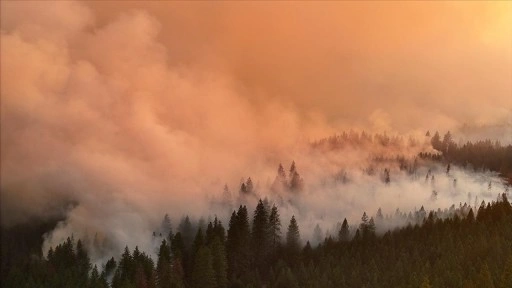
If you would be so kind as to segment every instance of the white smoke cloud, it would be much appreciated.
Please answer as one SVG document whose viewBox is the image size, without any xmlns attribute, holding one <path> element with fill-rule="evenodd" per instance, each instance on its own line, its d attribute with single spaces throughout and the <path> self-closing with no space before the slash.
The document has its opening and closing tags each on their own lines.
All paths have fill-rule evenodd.
<svg viewBox="0 0 512 288">
<path fill-rule="evenodd" d="M 277 165 L 295 160 L 307 184 L 304 193 L 293 198 L 294 205 L 283 203 L 281 209 L 284 230 L 292 214 L 297 216 L 306 240 L 307 234 L 319 222 L 325 231 L 346 216 L 353 225 L 364 210 L 373 214 L 380 205 L 385 210 L 399 208 L 406 211 L 427 203 L 432 189 L 420 180 L 412 180 L 397 172 L 388 187 L 377 177 L 369 177 L 361 172 L 372 154 L 416 153 L 420 150 L 406 149 L 380 151 L 376 148 L 342 150 L 340 154 L 310 152 L 308 141 L 334 133 L 339 126 L 327 118 L 321 109 L 304 109 L 301 101 L 294 102 L 279 89 L 254 89 L 254 85 L 240 81 L 240 75 L 209 62 L 187 65 L 177 62 L 172 50 L 161 37 L 166 27 L 151 13 L 141 10 L 124 11 L 99 25 L 94 10 L 79 2 L 2 2 L 1 59 L 1 160 L 2 226 L 50 215 L 56 208 L 69 202 L 78 203 L 68 211 L 66 220 L 47 236 L 43 251 L 72 234 L 77 238 L 97 236 L 109 240 L 110 253 L 117 253 L 126 245 L 139 247 L 151 253 L 152 244 L 149 236 L 167 211 L 175 220 L 188 213 L 197 217 L 230 212 L 214 210 L 205 195 L 220 195 L 225 182 L 236 192 L 240 177 L 253 177 L 263 198 L 267 178 L 273 179 Z M 490 200 L 496 196 L 482 194 L 482 182 L 472 182 L 473 175 L 454 169 L 459 185 L 453 192 L 448 177 L 441 176 L 436 184 L 440 186 L 436 206 L 444 207 L 468 199 L 468 192 Z M 392 130 L 397 123 L 396 115 L 385 109 L 374 109 L 363 122 L 347 121 L 355 127 L 371 126 L 370 130 Z M 341 168 L 348 170 L 351 182 L 341 186 L 322 183 Z M 174 43 L 195 42 L 186 37 L 175 37 Z M 442 115 L 435 123 L 459 122 L 451 118 L 446 122 Z M 425 132 L 416 127 L 410 129 L 415 136 Z M 96 260 L 110 255 L 97 253 Z M 250 202 L 249 211 L 254 208 L 256 202 Z"/>
</svg>

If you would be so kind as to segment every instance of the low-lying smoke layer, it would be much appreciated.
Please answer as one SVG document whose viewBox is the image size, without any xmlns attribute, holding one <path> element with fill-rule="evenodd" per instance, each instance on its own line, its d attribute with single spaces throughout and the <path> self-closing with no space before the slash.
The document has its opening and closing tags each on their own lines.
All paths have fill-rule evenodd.
<svg viewBox="0 0 512 288">
<path fill-rule="evenodd" d="M 202 216 L 229 212 L 212 210 L 209 199 L 221 193 L 225 182 L 237 193 L 240 178 L 252 176 L 264 198 L 267 179 L 273 180 L 277 163 L 296 161 L 305 182 L 303 193 L 295 197 L 267 195 L 272 201 L 281 201 L 283 224 L 295 213 L 304 232 L 320 222 L 326 230 L 344 217 L 356 222 L 362 211 L 373 213 L 380 206 L 389 213 L 391 208 L 413 209 L 429 199 L 433 188 L 419 180 L 391 171 L 392 182 L 386 186 L 380 179 L 362 172 L 376 148 L 344 150 L 338 154 L 310 152 L 309 141 L 350 126 L 370 131 L 409 132 L 417 137 L 425 133 L 425 127 L 445 130 L 462 126 L 503 125 L 505 131 L 510 131 L 511 99 L 511 71 L 510 16 L 503 12 L 512 7 L 510 3 L 428 6 L 426 10 L 418 4 L 390 5 L 321 4 L 315 7 L 305 3 L 292 7 L 283 4 L 216 4 L 152 3 L 142 7 L 138 4 L 106 3 L 105 2 L 1 2 L 1 221 L 6 225 L 48 215 L 64 204 L 74 203 L 66 220 L 48 238 L 46 246 L 53 245 L 71 233 L 80 236 L 100 234 L 112 241 L 115 248 L 138 245 L 150 250 L 152 245 L 145 240 L 167 211 L 175 220 L 186 214 Z M 440 192 L 435 206 L 445 207 L 481 194 L 482 181 L 473 182 L 473 177 L 455 169 L 459 186 L 452 192 Z M 344 168 L 350 181 L 340 186 L 323 182 Z M 438 19 L 436 29 L 416 21 L 419 12 L 425 13 L 422 19 Z M 448 176 L 440 176 L 436 183 L 445 191 L 453 184 Z M 411 30 L 402 31 L 397 19 L 413 22 Z M 408 17 L 388 17 L 380 8 Z M 399 152 L 413 155 L 420 150 L 406 148 Z M 381 26 L 384 33 L 373 33 L 375 24 Z M 361 21 L 347 15 L 366 15 Z M 450 37 L 440 35 L 439 31 L 450 31 Z M 383 165 L 376 165 L 376 173 L 382 173 Z"/>
</svg>

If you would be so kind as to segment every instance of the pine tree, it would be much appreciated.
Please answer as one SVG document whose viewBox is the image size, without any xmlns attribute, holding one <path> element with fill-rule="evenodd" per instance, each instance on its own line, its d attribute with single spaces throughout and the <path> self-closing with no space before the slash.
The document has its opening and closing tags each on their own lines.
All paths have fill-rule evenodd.
<svg viewBox="0 0 512 288">
<path fill-rule="evenodd" d="M 171 257 L 171 250 L 164 238 L 161 243 L 158 254 L 158 258 L 156 270 L 157 274 L 156 280 L 158 287 L 163 288 L 170 288 L 172 284 L 172 280 Z"/>
<path fill-rule="evenodd" d="M 420 288 L 432 288 L 432 286 L 430 284 L 429 278 L 426 276 L 425 276 L 421 284 Z"/>
<path fill-rule="evenodd" d="M 224 244 L 226 236 L 225 234 L 225 230 L 222 224 L 223 223 L 216 218 L 218 217 L 215 217 L 214 221 L 213 230 L 215 236 L 218 237 L 221 243 Z"/>
<path fill-rule="evenodd" d="M 105 267 L 104 271 L 106 275 L 107 276 L 111 276 L 114 271 L 117 265 L 116 261 L 115 261 L 114 257 L 111 257 L 107 262 L 105 265 Z"/>
<path fill-rule="evenodd" d="M 165 214 L 160 226 L 160 233 L 165 236 L 168 243 L 172 240 L 173 235 L 172 234 L 172 227 L 170 218 L 168 214 Z"/>
<path fill-rule="evenodd" d="M 75 279 L 78 281 L 85 284 L 87 281 L 91 267 L 90 259 L 87 252 L 83 246 L 82 241 L 79 239 L 76 245 L 76 265 L 78 269 L 78 277 L 81 279 Z"/>
<path fill-rule="evenodd" d="M 440 151 L 442 151 L 442 144 L 439 133 L 437 130 L 431 140 L 432 147 L 437 150 Z"/>
<path fill-rule="evenodd" d="M 269 217 L 268 212 L 265 207 L 262 200 L 260 199 L 254 212 L 253 222 L 252 229 L 252 239 L 253 251 L 257 251 L 254 255 L 255 259 L 255 263 L 256 267 L 263 271 L 266 267 L 266 259 L 270 249 L 270 240 L 269 238 L 270 234 Z"/>
<path fill-rule="evenodd" d="M 224 186 L 222 197 L 222 203 L 227 206 L 227 207 L 232 208 L 232 197 L 230 189 L 228 187 L 226 183 Z"/>
<path fill-rule="evenodd" d="M 292 163 L 289 170 L 289 177 L 291 180 L 293 176 L 296 172 L 296 166 L 295 161 L 292 161 Z"/>
<path fill-rule="evenodd" d="M 476 286 L 480 288 L 494 288 L 493 280 L 492 279 L 487 263 L 484 263 L 481 267 L 481 268 L 476 280 Z"/>
<path fill-rule="evenodd" d="M 250 235 L 250 231 L 248 219 L 248 215 L 246 206 L 240 206 L 237 212 L 233 211 L 229 224 L 227 241 L 226 246 L 227 250 L 229 273 L 230 277 L 237 277 L 248 270 L 249 268 L 251 258 Z"/>
<path fill-rule="evenodd" d="M 212 288 L 216 287 L 215 272 L 213 268 L 213 263 L 211 253 L 209 248 L 205 247 L 201 247 L 198 251 L 195 257 L 194 266 L 192 274 L 192 286 L 198 288 Z"/>
<path fill-rule="evenodd" d="M 287 187 L 288 186 L 287 183 L 286 174 L 282 165 L 283 164 L 279 164 L 279 165 L 276 177 L 271 187 L 271 190 L 274 192 L 279 192 L 284 191 Z"/>
<path fill-rule="evenodd" d="M 289 188 L 290 186 L 290 191 L 295 192 L 299 192 L 303 190 L 304 186 L 303 180 L 297 170 L 295 164 L 295 162 L 293 162 L 290 168 L 290 183 Z"/>
<path fill-rule="evenodd" d="M 345 217 L 338 235 L 339 241 L 346 242 L 350 240 L 350 234 L 348 222 L 346 218 Z"/>
<path fill-rule="evenodd" d="M 304 186 L 303 180 L 300 176 L 298 172 L 295 172 L 292 177 L 290 181 L 290 190 L 293 192 L 299 192 L 303 190 Z"/>
<path fill-rule="evenodd" d="M 238 256 L 239 258 L 240 272 L 244 272 L 248 271 L 250 264 L 251 256 L 250 237 L 251 233 L 249 223 L 248 212 L 246 206 L 240 206 L 240 207 L 237 213 L 237 218 L 239 238 Z"/>
<path fill-rule="evenodd" d="M 205 244 L 207 245 L 211 244 L 215 236 L 213 225 L 214 224 L 210 221 L 207 227 L 205 237 Z"/>
<path fill-rule="evenodd" d="M 278 208 L 274 205 L 273 204 L 270 214 L 269 218 L 270 236 L 271 246 L 271 250 L 274 251 L 276 250 L 280 242 L 281 236 L 281 227 L 280 216 L 278 210 Z"/>
<path fill-rule="evenodd" d="M 240 195 L 244 195 L 248 194 L 247 188 L 245 183 L 242 183 L 240 189 L 239 193 Z"/>
<path fill-rule="evenodd" d="M 193 242 L 194 236 L 194 232 L 189 216 L 187 215 L 186 217 L 182 219 L 178 228 L 178 231 L 181 232 L 181 236 L 183 240 L 184 246 L 185 244 L 185 249 L 189 250 Z"/>
<path fill-rule="evenodd" d="M 201 228 L 198 228 L 194 241 L 193 248 L 193 253 L 195 254 L 201 247 L 205 246 L 205 240 Z"/>
<path fill-rule="evenodd" d="M 501 275 L 500 282 L 500 288 L 507 288 L 512 287 L 512 254 L 508 259 L 504 267 L 503 271 Z"/>
<path fill-rule="evenodd" d="M 250 177 L 249 177 L 246 182 L 245 187 L 246 185 L 246 193 L 250 194 L 254 193 L 254 186 L 252 181 Z"/>
<path fill-rule="evenodd" d="M 219 237 L 216 236 L 213 240 L 211 244 L 212 257 L 213 261 L 213 268 L 215 273 L 216 287 L 223 288 L 227 287 L 228 283 L 227 276 L 227 271 L 228 267 L 225 248 Z"/>
<path fill-rule="evenodd" d="M 120 278 L 120 282 L 122 283 L 126 281 L 127 281 L 131 282 L 133 275 L 134 277 L 135 271 L 135 267 L 133 259 L 127 246 L 126 245 L 124 252 L 121 257 L 121 259 L 119 262 Z"/>
<path fill-rule="evenodd" d="M 373 217 L 369 219 L 365 211 L 361 219 L 362 221 L 359 228 L 361 231 L 361 235 L 364 240 L 368 239 L 375 234 L 375 231 L 376 229 Z"/>
<path fill-rule="evenodd" d="M 228 228 L 226 246 L 227 255 L 228 263 L 228 274 L 233 275 L 236 273 L 238 265 L 237 252 L 239 244 L 239 240 L 238 221 L 236 211 L 233 211 L 230 220 Z"/>
<path fill-rule="evenodd" d="M 366 213 L 367 212 L 364 212 L 361 218 L 360 230 L 364 231 L 368 225 L 369 219 Z"/>
<path fill-rule="evenodd" d="M 449 152 L 452 142 L 452 137 L 450 131 L 449 131 L 444 135 L 443 140 L 441 146 L 442 144 L 442 149 L 441 151 L 445 154 Z"/>
<path fill-rule="evenodd" d="M 368 223 L 368 232 L 370 236 L 375 235 L 376 227 L 373 217 L 371 217 Z"/>
<path fill-rule="evenodd" d="M 384 182 L 387 184 L 391 183 L 390 182 L 390 170 L 386 168 L 384 170 Z"/>
<path fill-rule="evenodd" d="M 294 216 L 291 217 L 290 224 L 289 224 L 286 236 L 286 246 L 288 254 L 288 259 L 291 266 L 292 264 L 293 263 L 297 264 L 296 263 L 298 256 L 299 255 L 301 246 L 300 241 L 300 234 L 298 225 L 296 220 Z"/>
</svg>

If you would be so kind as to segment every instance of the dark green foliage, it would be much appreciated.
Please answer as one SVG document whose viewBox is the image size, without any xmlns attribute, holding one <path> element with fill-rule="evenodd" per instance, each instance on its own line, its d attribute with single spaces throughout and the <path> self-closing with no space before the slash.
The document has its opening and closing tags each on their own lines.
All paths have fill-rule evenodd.
<svg viewBox="0 0 512 288">
<path fill-rule="evenodd" d="M 338 237 L 340 242 L 341 241 L 346 242 L 350 240 L 350 234 L 348 222 L 346 218 L 345 218 L 341 226 Z"/>
<path fill-rule="evenodd" d="M 359 227 L 359 229 L 361 232 L 361 236 L 363 240 L 367 240 L 371 239 L 375 236 L 375 232 L 376 228 L 375 223 L 373 219 L 373 217 L 369 219 L 365 211 L 361 219 L 362 221 Z"/>
<path fill-rule="evenodd" d="M 197 252 L 194 263 L 194 267 L 192 273 L 192 287 L 201 288 L 212 288 L 217 287 L 217 283 L 213 266 L 212 256 L 209 248 L 202 246 Z"/>
<path fill-rule="evenodd" d="M 233 212 L 230 220 L 226 245 L 227 245 L 229 273 L 228 274 L 233 278 L 237 278 L 249 271 L 251 262 L 250 231 L 247 207 L 245 206 L 240 206 L 237 212 Z"/>
<path fill-rule="evenodd" d="M 286 253 L 287 253 L 286 257 L 288 261 L 289 265 L 295 265 L 299 259 L 301 247 L 300 238 L 300 234 L 298 225 L 296 220 L 294 216 L 292 216 L 287 232 L 286 237 Z"/>
<path fill-rule="evenodd" d="M 328 237 L 314 249 L 309 242 L 301 246 L 298 222 L 293 216 L 288 227 L 285 246 L 275 245 L 273 254 L 265 259 L 267 273 L 261 273 L 257 260 L 255 242 L 260 240 L 254 229 L 251 235 L 246 207 L 242 206 L 232 214 L 226 243 L 224 229 L 217 219 L 209 223 L 205 236 L 202 229 L 197 228 L 190 270 L 182 265 L 181 258 L 186 249 L 180 231 L 174 235 L 170 246 L 164 238 L 159 248 L 156 267 L 150 257 L 136 247 L 131 253 L 127 246 L 117 262 L 114 258 L 109 259 L 102 269 L 91 265 L 85 242 L 70 238 L 48 251 L 46 258 L 32 257 L 3 270 L 7 273 L 2 275 L 2 287 L 69 287 L 102 288 L 109 287 L 107 279 L 113 278 L 110 287 L 158 288 L 179 287 L 397 287 L 452 287 L 456 288 L 479 287 L 512 288 L 512 207 L 506 195 L 502 193 L 497 201 L 481 204 L 475 217 L 473 210 L 465 206 L 450 209 L 451 213 L 447 215 L 421 209 L 410 216 L 412 220 L 422 219 L 423 225 L 410 225 L 378 236 L 374 233 L 376 224 L 365 212 L 355 237 L 351 240 L 347 237 L 348 223 L 345 218 L 339 230 L 339 240 Z M 264 203 L 260 200 L 253 219 L 253 226 L 276 223 L 277 207 L 273 207 L 268 215 Z M 266 235 L 270 240 L 272 232 Z"/>
<path fill-rule="evenodd" d="M 163 288 L 171 287 L 172 279 L 171 255 L 171 250 L 169 246 L 165 240 L 162 240 L 159 250 L 158 255 L 158 259 L 156 269 L 156 278 L 157 286 Z"/>
<path fill-rule="evenodd" d="M 281 240 L 281 227 L 280 216 L 278 210 L 278 208 L 274 205 L 273 204 L 269 217 L 269 223 L 271 248 L 272 252 L 275 252 L 279 245 Z"/>
<path fill-rule="evenodd" d="M 222 288 L 227 287 L 228 283 L 227 272 L 228 267 L 226 253 L 224 244 L 219 237 L 215 237 L 211 245 L 212 256 L 213 266 L 215 277 L 216 287 Z"/>
<path fill-rule="evenodd" d="M 266 208 L 261 199 L 260 199 L 254 212 L 253 222 L 252 229 L 252 251 L 255 251 L 254 258 L 254 264 L 257 269 L 261 272 L 266 271 L 268 266 L 266 261 L 270 252 L 270 243 L 271 245 L 270 237 L 269 212 Z"/>
<path fill-rule="evenodd" d="M 297 170 L 296 167 L 295 162 L 293 161 L 290 168 L 290 174 L 289 179 L 290 177 L 290 181 L 289 188 L 290 186 L 290 191 L 295 192 L 299 192 L 303 190 L 304 186 L 304 182 Z"/>
<path fill-rule="evenodd" d="M 470 167 L 476 170 L 489 170 L 497 172 L 512 184 L 512 145 L 501 145 L 498 141 L 494 142 L 489 139 L 475 142 L 467 142 L 461 145 L 457 145 L 453 140 L 451 133 L 447 132 L 444 136 L 442 142 L 437 131 L 431 140 L 432 147 L 442 153 L 442 155 L 427 153 L 419 153 L 420 158 L 425 158 L 440 161 L 448 162 L 447 173 L 449 173 L 451 167 L 450 162 L 466 167 Z"/>
<path fill-rule="evenodd" d="M 173 235 L 173 234 L 171 222 L 170 218 L 168 214 L 165 214 L 160 226 L 160 232 L 166 239 L 169 244 L 172 239 Z"/>
</svg>

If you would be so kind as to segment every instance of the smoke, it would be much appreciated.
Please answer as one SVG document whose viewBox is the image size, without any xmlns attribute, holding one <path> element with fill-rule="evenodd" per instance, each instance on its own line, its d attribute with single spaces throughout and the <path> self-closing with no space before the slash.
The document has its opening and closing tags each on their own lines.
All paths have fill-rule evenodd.
<svg viewBox="0 0 512 288">
<path fill-rule="evenodd" d="M 153 246 L 147 239 L 167 211 L 176 220 L 186 213 L 205 216 L 220 213 L 206 200 L 221 194 L 225 182 L 237 193 L 240 178 L 254 177 L 260 194 L 282 203 L 283 226 L 295 213 L 303 231 L 310 231 L 320 221 L 325 229 L 346 217 L 354 223 L 363 210 L 373 214 L 380 205 L 385 209 L 413 209 L 429 199 L 433 188 L 418 180 L 392 171 L 390 185 L 383 185 L 379 177 L 370 177 L 360 170 L 368 167 L 372 154 L 397 155 L 397 151 L 376 151 L 375 147 L 345 150 L 341 153 L 318 153 L 310 150 L 309 142 L 347 127 L 422 136 L 427 128 L 446 129 L 461 127 L 465 123 L 510 128 L 511 102 L 511 73 L 510 16 L 498 9 L 511 9 L 510 3 L 487 4 L 478 23 L 465 26 L 475 20 L 464 12 L 479 13 L 481 3 L 466 5 L 442 5 L 440 14 L 429 4 L 426 13 L 442 20 L 433 28 L 416 20 L 420 4 L 390 5 L 382 8 L 407 15 L 404 21 L 414 21 L 413 28 L 406 28 L 393 17 L 368 4 L 298 4 L 294 8 L 284 4 L 191 4 L 170 2 L 142 4 L 90 2 L 22 2 L 1 2 L 1 161 L 2 225 L 9 225 L 37 217 L 48 217 L 58 207 L 72 203 L 65 220 L 46 238 L 45 249 L 71 234 L 84 238 L 97 234 L 111 242 L 112 252 L 128 245 L 150 251 Z M 294 159 L 307 186 L 299 196 L 267 196 L 266 181 L 274 177 L 278 163 L 289 164 Z M 473 182 L 473 175 L 454 169 L 460 184 L 454 192 L 441 192 L 435 206 L 445 207 L 479 194 L 484 181 Z M 341 186 L 324 183 L 344 167 L 351 181 Z M 428 147 L 420 145 L 397 150 L 410 156 Z M 445 191 L 451 184 L 441 176 L 437 184 Z M 437 33 L 447 27 L 451 29 L 450 37 Z M 384 34 L 372 32 L 381 23 Z M 350 15 L 365 15 L 361 21 Z M 376 170 L 381 174 L 383 166 L 376 165 Z"/>
</svg>

